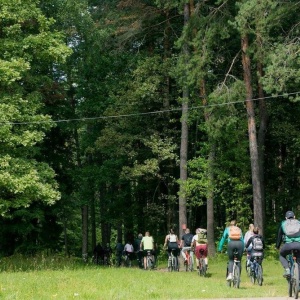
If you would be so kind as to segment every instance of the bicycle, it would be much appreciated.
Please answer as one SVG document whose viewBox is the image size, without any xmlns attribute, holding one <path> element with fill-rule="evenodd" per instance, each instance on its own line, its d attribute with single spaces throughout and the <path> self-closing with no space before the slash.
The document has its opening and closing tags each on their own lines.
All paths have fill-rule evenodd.
<svg viewBox="0 0 300 300">
<path fill-rule="evenodd" d="M 118 251 L 116 254 L 116 266 L 119 267 L 122 265 L 122 252 Z"/>
<path fill-rule="evenodd" d="M 201 276 L 205 277 L 206 275 L 207 267 L 205 261 L 204 253 L 204 249 L 200 249 L 199 253 L 200 255 L 198 266 L 198 272 L 199 276 Z"/>
<path fill-rule="evenodd" d="M 146 264 L 147 264 L 146 266 L 147 270 L 150 270 L 154 268 L 154 258 L 151 250 L 147 250 Z"/>
<path fill-rule="evenodd" d="M 262 262 L 261 256 L 254 256 L 253 259 L 253 261 L 251 261 L 249 269 L 250 269 L 250 275 L 251 281 L 254 285 L 255 284 L 255 280 L 260 286 L 262 286 L 263 280 L 263 269 L 261 264 Z"/>
<path fill-rule="evenodd" d="M 246 258 L 246 262 L 245 267 L 247 276 L 250 277 L 251 273 L 251 267 L 250 269 L 251 263 L 250 259 L 250 255 L 247 251 Z"/>
<path fill-rule="evenodd" d="M 132 266 L 131 253 L 129 252 L 125 252 L 124 255 L 124 264 L 126 267 L 130 267 Z"/>
<path fill-rule="evenodd" d="M 186 271 L 193 271 L 193 258 L 191 254 L 191 248 L 187 248 L 186 251 L 186 261 L 184 262 Z"/>
<path fill-rule="evenodd" d="M 144 263 L 143 252 L 144 251 L 140 250 L 136 252 L 137 261 L 138 267 L 139 265 L 139 268 L 143 269 L 144 267 Z"/>
<path fill-rule="evenodd" d="M 238 258 L 238 250 L 235 248 L 233 252 L 234 259 L 233 264 L 233 268 L 232 279 L 227 281 L 227 284 L 230 288 L 231 286 L 231 285 L 236 288 L 239 288 L 240 284 L 240 278 L 241 266 L 241 262 Z M 228 270 L 228 264 L 227 266 L 227 270 L 226 277 L 227 277 L 229 273 Z"/>
<path fill-rule="evenodd" d="M 300 261 L 298 251 L 296 250 L 292 250 L 292 253 L 288 255 L 288 258 L 290 270 L 291 271 L 290 273 L 291 275 L 287 277 L 288 285 L 288 289 L 289 297 L 294 297 L 294 299 L 298 299 L 299 287 L 299 265 Z"/>
<path fill-rule="evenodd" d="M 177 253 L 177 249 L 173 249 L 172 248 L 171 253 L 168 260 L 168 270 L 169 272 L 174 271 L 179 271 L 178 260 Z"/>
</svg>

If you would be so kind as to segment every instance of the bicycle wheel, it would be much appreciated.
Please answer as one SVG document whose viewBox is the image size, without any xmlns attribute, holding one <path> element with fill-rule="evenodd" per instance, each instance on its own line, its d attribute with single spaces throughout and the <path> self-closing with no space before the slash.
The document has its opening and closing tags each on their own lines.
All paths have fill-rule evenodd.
<svg viewBox="0 0 300 300">
<path fill-rule="evenodd" d="M 259 264 L 258 263 L 256 272 L 256 277 L 257 283 L 261 286 L 262 286 L 263 280 L 263 270 L 261 265 Z"/>
<path fill-rule="evenodd" d="M 193 271 L 193 261 L 192 256 L 189 256 L 189 261 L 188 259 L 189 263 L 188 261 L 189 270 L 192 271 Z"/>
<path fill-rule="evenodd" d="M 287 277 L 288 285 L 288 293 L 289 297 L 292 297 L 293 291 L 293 283 L 292 285 L 293 281 L 290 277 L 288 279 Z"/>
<path fill-rule="evenodd" d="M 199 261 L 199 275 L 205 277 L 206 273 L 206 267 L 205 260 L 202 258 L 200 258 Z"/>
<path fill-rule="evenodd" d="M 293 267 L 292 276 L 292 291 L 294 299 L 298 299 L 299 285 L 299 268 L 298 263 L 294 263 Z"/>
<path fill-rule="evenodd" d="M 246 272 L 248 277 L 252 276 L 251 275 L 251 266 L 250 268 L 251 264 L 251 262 L 250 264 L 248 260 L 246 260 Z M 248 265 L 249 263 L 249 267 Z"/>
<path fill-rule="evenodd" d="M 152 260 L 149 254 L 147 257 L 147 269 L 150 270 L 152 269 Z"/>
<path fill-rule="evenodd" d="M 233 271 L 233 285 L 235 288 L 239 288 L 240 284 L 240 269 L 238 264 L 234 264 Z"/>
<path fill-rule="evenodd" d="M 174 256 L 172 256 L 172 271 L 177 271 L 177 264 L 176 257 Z"/>
<path fill-rule="evenodd" d="M 252 283 L 255 284 L 256 276 L 256 266 L 254 266 L 254 269 L 251 265 L 250 272 L 250 278 Z"/>
<path fill-rule="evenodd" d="M 125 265 L 126 267 L 130 267 L 130 260 L 128 255 L 126 255 L 125 258 Z"/>
<path fill-rule="evenodd" d="M 172 259 L 170 256 L 168 259 L 168 271 L 171 272 L 172 270 Z"/>
</svg>

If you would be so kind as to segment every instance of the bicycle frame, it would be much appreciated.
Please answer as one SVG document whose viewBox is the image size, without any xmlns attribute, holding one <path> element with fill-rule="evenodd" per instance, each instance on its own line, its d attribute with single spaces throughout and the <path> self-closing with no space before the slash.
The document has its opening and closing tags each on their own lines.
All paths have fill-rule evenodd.
<svg viewBox="0 0 300 300">
<path fill-rule="evenodd" d="M 189 271 L 193 271 L 193 262 L 192 258 L 193 260 L 191 253 L 191 249 L 192 248 L 186 250 L 186 271 L 191 270 Z"/>
<path fill-rule="evenodd" d="M 149 249 L 147 252 L 147 257 L 146 261 L 147 265 L 147 269 L 151 270 L 152 268 L 153 270 L 153 255 L 151 251 Z"/>
<path fill-rule="evenodd" d="M 175 250 L 177 253 L 177 249 L 172 249 L 171 251 L 171 255 L 169 256 L 168 263 L 168 270 L 171 271 L 179 271 L 178 263 L 178 259 L 176 255 L 174 255 Z"/>
<path fill-rule="evenodd" d="M 198 263 L 198 272 L 199 276 L 201 276 L 205 277 L 206 275 L 207 267 L 205 262 L 204 251 L 203 249 L 200 249 L 199 253 L 200 255 Z"/>
<path fill-rule="evenodd" d="M 263 280 L 263 273 L 261 263 L 259 262 L 261 258 L 260 256 L 255 256 L 253 259 L 252 263 L 251 261 L 251 268 L 250 266 L 251 271 L 250 275 L 251 279 L 251 282 L 254 284 L 256 280 L 257 282 L 261 287 Z"/>
<path fill-rule="evenodd" d="M 240 282 L 240 276 L 241 266 L 241 262 L 238 258 L 238 250 L 236 249 L 234 249 L 233 256 L 234 256 L 233 263 L 233 267 L 232 280 L 226 282 L 230 287 L 232 283 L 234 287 L 239 288 Z M 228 274 L 228 266 L 227 268 L 227 276 Z"/>
</svg>

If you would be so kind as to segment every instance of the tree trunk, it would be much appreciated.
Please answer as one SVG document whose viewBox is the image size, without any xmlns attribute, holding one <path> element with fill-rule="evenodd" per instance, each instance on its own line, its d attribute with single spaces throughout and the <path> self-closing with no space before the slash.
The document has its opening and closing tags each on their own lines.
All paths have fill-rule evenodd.
<svg viewBox="0 0 300 300">
<path fill-rule="evenodd" d="M 91 235 L 92 249 L 94 249 L 96 245 L 97 240 L 96 233 L 96 225 L 95 208 L 95 197 L 92 197 L 91 200 L 90 212 L 91 222 Z"/>
<path fill-rule="evenodd" d="M 258 144 L 259 166 L 260 175 L 261 193 L 261 197 L 262 213 L 263 219 L 262 226 L 261 230 L 264 231 L 265 225 L 265 221 L 264 223 L 265 217 L 265 182 L 264 173 L 265 141 L 267 126 L 268 121 L 268 117 L 266 105 L 264 97 L 264 93 L 262 83 L 258 82 L 259 107 L 259 120 L 260 126 L 259 124 L 258 139 Z M 263 75 L 263 67 L 261 62 L 259 61 L 257 66 L 258 72 L 260 79 Z"/>
<path fill-rule="evenodd" d="M 208 160 L 208 170 L 209 184 L 207 194 L 207 232 L 208 246 L 208 250 L 209 256 L 215 256 L 216 252 L 214 236 L 214 172 L 215 150 L 215 144 L 213 140 L 209 137 L 210 150 Z M 206 94 L 205 83 L 203 80 L 201 83 L 201 88 L 200 97 L 203 98 L 203 106 L 207 105 L 207 100 L 205 97 Z M 205 119 L 205 122 L 209 122 L 209 115 L 206 111 L 204 115 Z"/>
<path fill-rule="evenodd" d="M 180 158 L 180 179 L 179 202 L 179 237 L 181 237 L 183 233 L 182 226 L 187 223 L 186 206 L 186 192 L 187 170 L 187 162 L 188 140 L 188 104 L 189 90 L 186 85 L 183 89 L 182 111 L 181 124 L 181 135 Z M 189 10 L 189 3 L 187 2 L 184 6 L 184 25 L 188 24 L 190 11 Z M 187 44 L 185 44 L 183 48 L 183 54 L 187 60 L 189 53 Z"/>
<path fill-rule="evenodd" d="M 261 233 L 264 233 L 263 223 L 262 204 L 260 177 L 259 165 L 258 148 L 256 130 L 255 113 L 254 106 L 252 85 L 251 78 L 251 65 L 250 58 L 248 54 L 249 43 L 247 35 L 244 35 L 241 40 L 242 55 L 242 59 L 244 79 L 246 90 L 246 106 L 248 121 L 249 148 L 250 152 L 251 170 L 252 177 L 253 197 L 254 221 L 255 226 L 257 226 L 261 229 Z"/>
<path fill-rule="evenodd" d="M 82 208 L 82 257 L 85 262 L 87 262 L 88 256 L 88 207 L 87 205 L 83 205 Z"/>
</svg>

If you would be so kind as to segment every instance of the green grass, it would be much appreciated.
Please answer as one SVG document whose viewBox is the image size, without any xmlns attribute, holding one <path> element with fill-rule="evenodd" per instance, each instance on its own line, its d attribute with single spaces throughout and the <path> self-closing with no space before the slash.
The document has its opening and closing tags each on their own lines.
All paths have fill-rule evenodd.
<svg viewBox="0 0 300 300">
<path fill-rule="evenodd" d="M 283 270 L 278 260 L 270 258 L 264 260 L 264 286 L 252 285 L 243 268 L 240 289 L 227 288 L 225 278 L 227 256 L 223 254 L 214 259 L 210 259 L 208 277 L 203 279 L 195 272 L 186 272 L 182 270 L 173 274 L 166 271 L 166 261 L 160 262 L 157 270 L 146 271 L 135 268 L 119 268 L 88 265 L 84 265 L 78 260 L 53 257 L 26 258 L 22 257 L 6 259 L 2 259 L 0 265 L 0 299 L 40 300 L 53 299 L 63 300 L 68 299 L 141 299 L 181 299 L 259 297 L 287 296 L 287 282 L 282 276 Z"/>
</svg>

